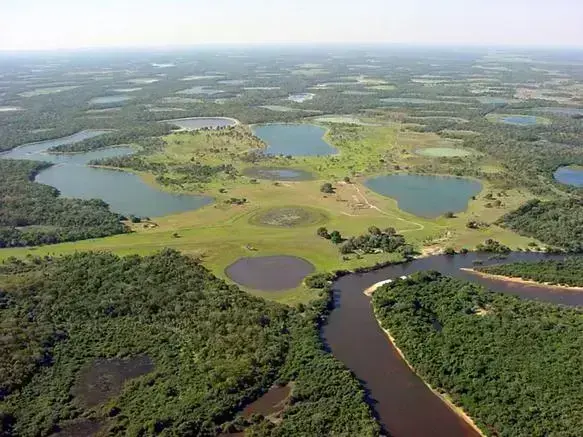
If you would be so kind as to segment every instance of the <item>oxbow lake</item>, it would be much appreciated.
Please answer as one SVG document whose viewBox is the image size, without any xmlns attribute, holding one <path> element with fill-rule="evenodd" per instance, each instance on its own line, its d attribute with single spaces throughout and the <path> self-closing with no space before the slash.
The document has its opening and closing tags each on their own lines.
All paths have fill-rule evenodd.
<svg viewBox="0 0 583 437">
<path fill-rule="evenodd" d="M 86 165 L 90 161 L 103 158 L 129 155 L 135 151 L 129 147 L 114 147 L 86 153 L 72 154 L 49 154 L 47 150 L 58 145 L 74 143 L 106 133 L 107 131 L 92 130 L 79 132 L 68 137 L 24 145 L 0 155 L 1 159 L 23 159 L 50 162 L 56 164 L 39 173 L 34 181 L 52 186 L 58 189 L 64 197 L 87 199 L 98 198 L 108 203 L 112 211 L 122 214 L 152 217 L 163 216 L 198 209 L 212 202 L 211 198 L 204 196 L 168 193 L 159 190 L 145 183 L 137 174 L 121 171 L 90 167 Z"/>
</svg>

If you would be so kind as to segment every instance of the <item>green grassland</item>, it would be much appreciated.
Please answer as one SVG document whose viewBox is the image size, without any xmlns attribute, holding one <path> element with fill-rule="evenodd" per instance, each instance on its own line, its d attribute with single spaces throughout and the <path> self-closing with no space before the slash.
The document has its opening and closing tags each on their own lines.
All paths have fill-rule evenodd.
<svg viewBox="0 0 583 437">
<path fill-rule="evenodd" d="M 396 201 L 374 193 L 363 185 L 366 176 L 394 171 L 396 166 L 413 170 L 433 161 L 414 152 L 419 148 L 458 144 L 433 135 L 405 131 L 398 123 L 385 123 L 379 126 L 333 125 L 324 138 L 339 150 L 340 154 L 324 157 L 271 157 L 261 160 L 259 164 L 303 169 L 315 173 L 317 180 L 294 182 L 257 181 L 241 175 L 233 179 L 220 177 L 207 184 L 180 187 L 181 191 L 202 191 L 216 198 L 216 202 L 199 210 L 154 219 L 154 224 L 134 224 L 132 233 L 99 239 L 31 248 L 0 249 L 0 260 L 11 256 L 54 255 L 86 250 L 106 250 L 121 254 L 148 254 L 168 246 L 200 258 L 216 275 L 225 278 L 224 269 L 239 258 L 280 254 L 299 256 L 312 262 L 318 271 L 353 268 L 396 259 L 396 254 L 380 254 L 342 257 L 334 244 L 316 235 L 317 228 L 321 226 L 340 231 L 344 237 L 361 235 L 372 225 L 382 228 L 394 227 L 422 252 L 431 253 L 446 247 L 471 248 L 491 237 L 511 247 L 526 247 L 530 240 L 493 225 L 480 230 L 467 229 L 466 225 L 471 219 L 491 223 L 530 198 L 530 193 L 508 190 L 500 198 L 490 183 L 484 181 L 484 189 L 476 200 L 470 200 L 467 210 L 453 218 L 424 219 L 399 210 Z M 239 171 L 251 165 L 242 158 L 249 152 L 263 147 L 263 143 L 252 135 L 248 127 L 239 126 L 230 130 L 172 134 L 166 138 L 166 147 L 146 158 L 151 162 L 176 164 L 194 161 L 211 165 L 231 162 Z M 257 218 L 268 209 L 293 207 L 318 212 L 318 219 L 287 227 L 264 225 Z M 312 298 L 311 292 L 301 287 L 281 293 L 253 292 L 258 295 L 288 303 L 305 302 Z M 324 180 L 335 186 L 335 194 L 326 194 L 319 191 Z M 232 197 L 248 199 L 245 205 L 226 205 L 225 200 Z M 472 156 L 472 165 L 491 165 L 486 157 Z M 502 200 L 497 207 L 487 207 L 493 199 L 483 197 L 489 193 Z M 155 185 L 154 175 L 141 173 L 145 180 Z M 350 183 L 343 182 L 346 176 L 350 177 Z"/>
</svg>

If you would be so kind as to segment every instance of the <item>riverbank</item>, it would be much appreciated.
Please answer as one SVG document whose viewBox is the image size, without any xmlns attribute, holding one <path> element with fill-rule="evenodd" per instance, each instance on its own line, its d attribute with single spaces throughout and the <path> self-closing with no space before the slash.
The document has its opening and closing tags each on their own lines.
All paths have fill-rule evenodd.
<svg viewBox="0 0 583 437">
<path fill-rule="evenodd" d="M 380 328 L 385 334 L 392 346 L 403 361 L 407 366 L 423 383 L 432 393 L 443 401 L 448 407 L 451 410 L 460 418 L 465 422 L 481 437 L 488 437 L 480 429 L 473 420 L 462 408 L 458 406 L 450 399 L 448 395 L 440 392 L 427 383 L 416 371 L 414 367 L 410 364 L 402 350 L 398 347 L 395 339 L 389 331 L 383 327 L 375 312 L 373 311 L 376 320 Z"/>
<path fill-rule="evenodd" d="M 517 277 L 512 277 L 500 275 L 496 275 L 482 272 L 476 270 L 472 268 L 461 268 L 460 270 L 471 273 L 484 278 L 497 281 L 501 281 L 509 283 L 514 283 L 523 285 L 543 287 L 543 288 L 550 289 L 564 290 L 576 292 L 583 292 L 583 287 L 579 287 L 556 284 L 544 283 L 539 282 L 525 279 Z"/>
</svg>

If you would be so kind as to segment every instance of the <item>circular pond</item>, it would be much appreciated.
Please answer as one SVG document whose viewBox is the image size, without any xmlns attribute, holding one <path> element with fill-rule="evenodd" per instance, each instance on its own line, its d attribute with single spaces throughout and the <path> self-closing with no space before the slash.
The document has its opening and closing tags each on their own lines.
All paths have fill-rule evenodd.
<svg viewBox="0 0 583 437">
<path fill-rule="evenodd" d="M 243 170 L 243 175 L 253 178 L 269 180 L 288 181 L 298 181 L 311 180 L 315 179 L 313 174 L 303 170 L 280 167 L 253 167 Z"/>
<path fill-rule="evenodd" d="M 327 218 L 326 214 L 318 209 L 298 206 L 286 206 L 282 207 L 277 207 L 261 210 L 250 218 L 249 222 L 254 225 L 260 226 L 281 227 L 289 228 L 294 227 L 316 225 L 325 222 Z"/>
<path fill-rule="evenodd" d="M 547 124 L 551 121 L 543 117 L 539 117 L 531 115 L 524 115 L 502 114 L 490 114 L 486 117 L 491 121 L 512 125 L 519 126 L 533 126 L 539 124 Z"/>
<path fill-rule="evenodd" d="M 310 262 L 298 257 L 283 255 L 248 258 L 241 258 L 234 263 L 228 266 L 225 270 L 226 275 L 233 281 L 240 285 L 251 289 L 263 291 L 279 291 L 291 289 L 298 287 L 306 276 L 314 272 L 315 268 Z"/>
<path fill-rule="evenodd" d="M 364 184 L 370 189 L 379 194 L 396 199 L 400 209 L 418 216 L 429 218 L 434 218 L 449 212 L 459 212 L 466 210 L 469 199 L 480 192 L 482 188 L 481 182 L 464 178 L 444 176 L 418 175 L 410 174 L 392 174 L 368 179 Z"/>
<path fill-rule="evenodd" d="M 557 169 L 554 174 L 554 179 L 563 184 L 578 187 L 583 187 L 583 167 L 579 166 L 565 166 Z"/>
<path fill-rule="evenodd" d="M 415 152 L 419 155 L 430 157 L 463 157 L 472 155 L 472 152 L 465 150 L 456 148 L 442 147 L 437 147 L 431 148 L 420 149 Z"/>
</svg>

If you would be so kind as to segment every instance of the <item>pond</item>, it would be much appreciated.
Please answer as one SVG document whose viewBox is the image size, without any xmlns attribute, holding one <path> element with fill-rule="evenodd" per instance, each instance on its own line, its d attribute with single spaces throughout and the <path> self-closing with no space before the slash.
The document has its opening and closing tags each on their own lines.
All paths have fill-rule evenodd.
<svg viewBox="0 0 583 437">
<path fill-rule="evenodd" d="M 252 126 L 253 133 L 267 144 L 266 153 L 272 155 L 309 156 L 316 156 L 331 155 L 337 153 L 337 150 L 324 141 L 323 138 L 326 132 L 325 128 L 319 126 L 308 124 L 268 124 Z"/>
<path fill-rule="evenodd" d="M 99 198 L 108 203 L 112 211 L 126 215 L 157 217 L 198 209 L 212 202 L 211 198 L 204 196 L 168 193 L 159 190 L 145 183 L 138 175 L 127 172 L 85 166 L 90 160 L 131 154 L 134 150 L 129 147 L 116 147 L 89 152 L 68 155 L 60 154 L 48 154 L 47 150 L 58 145 L 75 143 L 108 132 L 96 130 L 92 131 L 83 131 L 67 137 L 24 145 L 0 155 L 1 159 L 24 159 L 51 162 L 55 165 L 39 173 L 34 181 L 55 187 L 66 197 L 86 199 Z"/>
<path fill-rule="evenodd" d="M 522 125 L 533 125 L 537 124 L 537 117 L 535 116 L 519 115 L 521 116 L 509 116 L 503 117 L 499 120 L 505 124 Z"/>
<path fill-rule="evenodd" d="M 560 183 L 577 187 L 583 187 L 583 167 L 579 166 L 565 166 L 557 169 L 554 174 L 554 178 Z"/>
<path fill-rule="evenodd" d="M 226 268 L 225 272 L 228 278 L 240 285 L 254 290 L 265 291 L 282 291 L 296 288 L 300 285 L 306 276 L 314 272 L 315 268 L 311 263 L 299 257 L 283 255 L 278 255 L 274 256 L 269 256 L 241 258 Z"/>
<path fill-rule="evenodd" d="M 315 179 L 314 175 L 306 171 L 297 169 L 282 167 L 252 167 L 244 170 L 243 174 L 249 177 L 259 179 L 283 181 L 298 181 L 311 180 Z"/>
<path fill-rule="evenodd" d="M 206 128 L 211 128 L 215 129 L 230 126 L 234 126 L 239 123 L 236 119 L 224 117 L 192 117 L 190 118 L 183 118 L 177 119 L 163 120 L 163 122 L 175 125 L 183 129 L 190 130 L 196 130 Z"/>
<path fill-rule="evenodd" d="M 178 94 L 189 95 L 211 95 L 218 94 L 224 92 L 221 90 L 215 89 L 203 86 L 197 86 L 179 91 Z"/>
<path fill-rule="evenodd" d="M 298 94 L 293 94 L 288 97 L 288 100 L 298 103 L 302 103 L 306 101 L 312 100 L 315 96 L 315 94 L 309 93 L 300 93 Z"/>
<path fill-rule="evenodd" d="M 103 105 L 119 103 L 132 99 L 131 98 L 130 96 L 121 95 L 117 95 L 115 96 L 105 96 L 92 98 L 89 102 L 90 104 L 95 105 Z"/>
<path fill-rule="evenodd" d="M 469 179 L 445 176 L 439 176 L 404 174 L 391 174 L 368 179 L 364 184 L 371 190 L 379 194 L 396 199 L 400 209 L 421 217 L 434 218 L 449 212 L 460 212 L 465 210 L 471 197 L 478 194 L 482 188 L 481 182 Z"/>
</svg>

